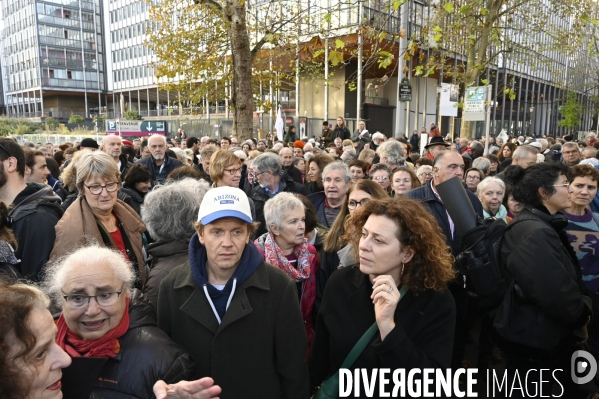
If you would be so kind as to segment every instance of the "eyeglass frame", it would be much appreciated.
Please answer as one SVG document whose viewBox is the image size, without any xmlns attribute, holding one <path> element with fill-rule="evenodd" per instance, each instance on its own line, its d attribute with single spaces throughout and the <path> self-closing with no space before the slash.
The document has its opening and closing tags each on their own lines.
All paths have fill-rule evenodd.
<svg viewBox="0 0 599 399">
<path fill-rule="evenodd" d="M 241 173 L 243 169 L 243 168 L 239 167 L 241 168 L 227 169 L 223 169 L 223 172 L 227 172 L 228 173 L 232 176 L 236 175 L 238 172 Z"/>
<path fill-rule="evenodd" d="M 374 176 L 373 175 L 372 180 L 376 181 L 380 181 L 389 180 L 391 179 L 387 176 Z"/>
<path fill-rule="evenodd" d="M 109 182 L 105 185 L 98 184 L 97 186 L 100 186 L 101 190 L 97 193 L 92 192 L 90 186 L 84 184 L 84 188 L 85 187 L 89 190 L 92 195 L 101 195 L 101 194 L 106 188 L 106 192 L 109 193 L 115 192 L 117 191 L 120 184 L 120 182 L 116 181 L 117 182 L 113 181 L 114 182 Z M 109 190 L 108 189 L 108 184 L 114 184 L 112 183 L 116 183 L 115 189 L 111 191 Z"/>
<path fill-rule="evenodd" d="M 367 203 L 372 200 L 368 198 L 364 198 L 360 201 L 355 201 L 354 200 L 355 204 L 353 207 L 350 205 L 351 201 L 348 201 L 348 209 L 352 210 L 356 209 L 359 204 L 361 208 L 362 207 L 363 207 L 362 201 L 363 202 L 364 200 L 366 204 Z"/>
<path fill-rule="evenodd" d="M 99 303 L 97 297 L 104 294 L 117 294 L 117 299 L 118 299 L 124 290 L 125 283 L 124 282 L 120 290 L 121 291 L 108 292 L 104 292 L 100 294 L 96 295 L 78 294 L 65 294 L 61 289 L 62 296 L 67 304 L 69 304 L 69 302 L 68 298 L 74 296 L 78 296 L 87 297 L 87 303 L 80 307 L 72 306 L 74 305 L 68 305 L 76 308 L 84 308 L 85 306 L 89 306 L 90 302 L 91 302 L 91 298 L 94 298 L 99 307 L 109 306 L 113 306 L 111 305 L 103 305 Z"/>
<path fill-rule="evenodd" d="M 433 177 L 434 175 L 434 173 L 432 172 L 422 172 L 422 173 L 417 176 L 420 177 L 424 176 L 428 177 Z"/>
</svg>

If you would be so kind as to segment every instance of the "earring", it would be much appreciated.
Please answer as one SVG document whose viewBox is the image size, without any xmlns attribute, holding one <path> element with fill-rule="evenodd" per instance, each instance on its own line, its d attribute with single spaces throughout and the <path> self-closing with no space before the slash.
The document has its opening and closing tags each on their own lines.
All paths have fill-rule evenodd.
<svg viewBox="0 0 599 399">
<path fill-rule="evenodd" d="M 403 262 L 402 264 L 401 277 L 403 277 L 404 272 L 405 268 L 405 264 Z"/>
</svg>

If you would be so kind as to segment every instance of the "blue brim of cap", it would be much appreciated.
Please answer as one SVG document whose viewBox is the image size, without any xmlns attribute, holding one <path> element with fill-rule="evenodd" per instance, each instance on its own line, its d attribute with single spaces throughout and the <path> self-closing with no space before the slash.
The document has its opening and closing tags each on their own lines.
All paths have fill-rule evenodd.
<svg viewBox="0 0 599 399">
<path fill-rule="evenodd" d="M 251 224 L 252 223 L 252 219 L 242 212 L 234 210 L 221 210 L 223 211 L 218 211 L 206 216 L 200 220 L 203 225 L 209 224 L 217 220 L 222 218 L 231 217 L 239 219 Z"/>
</svg>

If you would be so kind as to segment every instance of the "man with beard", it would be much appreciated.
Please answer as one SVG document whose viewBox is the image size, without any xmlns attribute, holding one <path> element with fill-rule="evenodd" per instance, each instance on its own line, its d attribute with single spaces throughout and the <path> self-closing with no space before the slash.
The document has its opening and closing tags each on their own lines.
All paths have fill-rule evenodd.
<svg viewBox="0 0 599 399">
<path fill-rule="evenodd" d="M 158 184 L 163 184 L 169 174 L 175 169 L 183 165 L 182 163 L 176 159 L 169 157 L 166 153 L 167 143 L 165 137 L 160 135 L 153 135 L 148 140 L 148 145 L 151 155 L 136 162 L 145 165 L 152 173 L 152 187 Z"/>
<path fill-rule="evenodd" d="M 25 179 L 25 156 L 23 150 L 14 140 L 6 138 L 0 138 L 0 200 L 9 207 L 9 217 L 12 221 L 12 228 L 18 243 L 14 256 L 21 261 L 16 267 L 17 271 L 24 277 L 31 281 L 37 281 L 42 268 L 48 259 L 55 242 L 55 226 L 63 213 L 60 207 L 61 200 L 53 191 L 49 185 L 32 182 L 28 184 Z"/>
</svg>

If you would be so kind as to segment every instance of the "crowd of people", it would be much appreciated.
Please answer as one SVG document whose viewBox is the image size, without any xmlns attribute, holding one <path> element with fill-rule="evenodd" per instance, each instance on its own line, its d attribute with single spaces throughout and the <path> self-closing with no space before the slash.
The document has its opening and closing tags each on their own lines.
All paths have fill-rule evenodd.
<svg viewBox="0 0 599 399">
<path fill-rule="evenodd" d="M 593 396 L 596 386 L 576 386 L 568 381 L 570 355 L 579 348 L 599 354 L 599 325 L 592 316 L 599 305 L 599 143 L 593 133 L 580 143 L 569 136 L 558 138 L 507 137 L 476 140 L 443 138 L 437 125 L 398 139 L 368 131 L 364 120 L 352 134 L 340 116 L 333 127 L 325 120 L 320 137 L 300 139 L 295 127 L 290 127 L 282 140 L 190 137 L 180 130 L 173 140 L 160 135 L 130 141 L 114 135 L 67 144 L 18 143 L 10 138 L 0 138 L 0 397 L 9 399 L 38 398 L 310 398 L 323 382 L 337 372 L 356 343 L 374 326 L 377 331 L 350 369 L 468 368 L 465 352 L 468 341 L 478 331 L 478 369 L 483 369 L 502 359 L 509 372 L 564 368 L 559 380 L 568 398 Z M 499 258 L 509 287 L 498 309 L 483 308 L 457 271 L 456 259 L 464 250 L 461 237 L 436 187 L 459 179 L 477 219 L 497 218 L 507 222 Z"/>
</svg>

